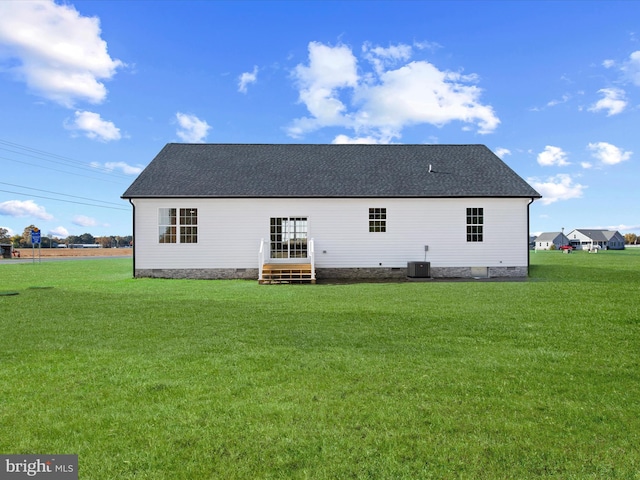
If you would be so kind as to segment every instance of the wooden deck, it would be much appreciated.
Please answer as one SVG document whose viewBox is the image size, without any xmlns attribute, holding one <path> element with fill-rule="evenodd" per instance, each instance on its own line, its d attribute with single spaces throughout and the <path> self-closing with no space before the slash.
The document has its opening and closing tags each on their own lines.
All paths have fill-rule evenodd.
<svg viewBox="0 0 640 480">
<path fill-rule="evenodd" d="M 308 283 L 315 284 L 316 282 L 310 264 L 265 264 L 263 267 L 262 276 L 259 280 L 259 284 L 303 283 Z"/>
</svg>

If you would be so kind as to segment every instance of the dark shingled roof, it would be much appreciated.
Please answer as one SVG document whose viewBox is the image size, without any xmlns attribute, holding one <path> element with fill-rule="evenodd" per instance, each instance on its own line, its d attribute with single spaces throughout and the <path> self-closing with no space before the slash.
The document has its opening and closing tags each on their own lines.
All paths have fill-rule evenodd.
<svg viewBox="0 0 640 480">
<path fill-rule="evenodd" d="M 517 197 L 540 198 L 538 193 L 484 145 L 403 145 L 265 144 L 167 144 L 124 193 L 122 198 L 211 197 L 281 197 L 285 198 L 356 197 Z"/>
<path fill-rule="evenodd" d="M 574 230 L 577 231 L 584 235 L 588 237 L 593 241 L 609 241 L 615 235 L 616 231 L 605 230 L 601 229 L 578 229 Z"/>
</svg>

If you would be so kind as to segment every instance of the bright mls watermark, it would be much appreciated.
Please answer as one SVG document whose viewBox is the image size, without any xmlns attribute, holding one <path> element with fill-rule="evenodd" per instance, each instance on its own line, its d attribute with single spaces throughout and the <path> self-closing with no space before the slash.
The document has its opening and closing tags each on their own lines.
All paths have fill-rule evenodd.
<svg viewBox="0 0 640 480">
<path fill-rule="evenodd" d="M 78 480 L 78 455 L 0 455 L 0 480 L 34 479 L 59 480 Z"/>
</svg>

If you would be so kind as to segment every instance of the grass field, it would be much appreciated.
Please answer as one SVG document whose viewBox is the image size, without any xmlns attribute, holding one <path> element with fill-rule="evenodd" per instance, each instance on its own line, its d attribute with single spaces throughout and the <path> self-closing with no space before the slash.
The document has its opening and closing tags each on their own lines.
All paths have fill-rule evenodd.
<svg viewBox="0 0 640 480">
<path fill-rule="evenodd" d="M 640 479 L 640 249 L 595 254 L 548 252 L 531 253 L 531 279 L 526 282 L 445 282 L 259 286 L 257 282 L 131 279 L 131 260 L 107 259 L 0 265 L 0 453 L 78 454 L 81 479 L 252 479 L 256 478 L 505 479 L 551 478 L 574 479 Z"/>
</svg>

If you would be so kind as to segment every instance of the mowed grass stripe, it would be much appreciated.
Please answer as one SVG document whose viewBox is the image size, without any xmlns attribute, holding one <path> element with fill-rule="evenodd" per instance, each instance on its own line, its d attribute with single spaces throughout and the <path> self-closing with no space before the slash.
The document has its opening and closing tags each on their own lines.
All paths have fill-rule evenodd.
<svg viewBox="0 0 640 480">
<path fill-rule="evenodd" d="M 531 278 L 526 282 L 443 282 L 371 284 L 258 286 L 257 282 L 132 279 L 130 260 L 90 260 L 20 265 L 0 262 L 4 288 L 21 294 L 0 298 L 0 450 L 4 453 L 79 453 L 81 478 L 542 478 L 639 478 L 640 464 L 640 311 L 640 251 L 588 253 L 532 252 Z"/>
</svg>

